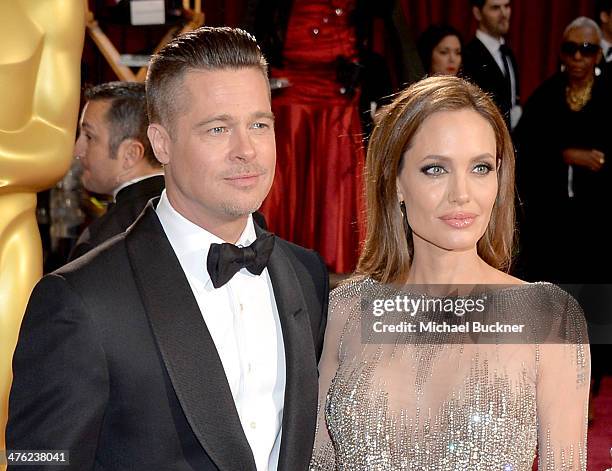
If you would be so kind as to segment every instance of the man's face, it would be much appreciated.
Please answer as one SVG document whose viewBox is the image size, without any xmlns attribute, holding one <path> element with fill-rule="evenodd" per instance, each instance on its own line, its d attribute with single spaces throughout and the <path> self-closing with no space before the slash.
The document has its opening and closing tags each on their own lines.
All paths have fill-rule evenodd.
<svg viewBox="0 0 612 471">
<path fill-rule="evenodd" d="M 479 23 L 479 27 L 485 32 L 496 38 L 500 37 L 508 33 L 511 11 L 510 0 L 487 0 L 481 10 L 474 6 L 473 11 L 474 15 Z"/>
<path fill-rule="evenodd" d="M 86 103 L 81 116 L 79 137 L 76 142 L 74 151 L 76 157 L 80 160 L 83 170 L 81 180 L 84 187 L 89 191 L 102 194 L 111 194 L 119 184 L 118 177 L 122 170 L 120 160 L 109 154 L 109 128 L 105 117 L 111 103 L 106 100 L 96 100 Z"/>
<path fill-rule="evenodd" d="M 606 12 L 601 12 L 600 14 L 601 28 L 605 38 L 609 41 L 612 39 L 612 10 Z"/>
<path fill-rule="evenodd" d="M 193 222 L 208 229 L 244 218 L 259 208 L 270 189 L 274 175 L 276 155 L 274 124 L 267 81 L 261 71 L 255 68 L 207 71 L 192 71 L 185 74 L 181 85 L 185 91 L 182 106 L 182 113 L 174 118 L 173 134 L 162 157 L 156 148 L 156 155 L 165 165 L 166 186 L 169 199 L 176 210 Z"/>
</svg>

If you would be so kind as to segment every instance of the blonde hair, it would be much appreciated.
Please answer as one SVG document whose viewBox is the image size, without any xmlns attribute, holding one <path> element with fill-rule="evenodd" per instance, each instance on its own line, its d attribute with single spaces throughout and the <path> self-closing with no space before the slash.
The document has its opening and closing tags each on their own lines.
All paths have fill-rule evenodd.
<svg viewBox="0 0 612 471">
<path fill-rule="evenodd" d="M 367 153 L 365 182 L 367 217 L 367 232 L 365 244 L 358 263 L 356 275 L 367 276 L 384 283 L 405 282 L 411 265 L 414 249 L 411 229 L 400 211 L 396 182 L 402 162 L 402 157 L 425 119 L 437 112 L 472 109 L 485 119 L 492 127 L 496 138 L 496 158 L 498 162 L 498 192 L 487 229 L 477 245 L 477 251 L 484 261 L 496 268 L 505 271 L 509 271 L 513 248 L 515 224 L 514 201 L 514 149 L 505 121 L 491 98 L 476 86 L 458 77 L 446 76 L 429 77 L 414 84 L 398 94 L 393 102 L 381 110 L 370 139 Z"/>
</svg>

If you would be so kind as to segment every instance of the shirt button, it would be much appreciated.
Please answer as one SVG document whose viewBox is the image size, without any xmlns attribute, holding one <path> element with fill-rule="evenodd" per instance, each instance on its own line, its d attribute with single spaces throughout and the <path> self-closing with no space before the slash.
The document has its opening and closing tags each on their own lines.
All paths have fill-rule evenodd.
<svg viewBox="0 0 612 471">
<path fill-rule="evenodd" d="M 250 373 L 252 372 L 252 366 L 250 362 L 248 365 L 247 371 L 249 372 L 247 373 Z"/>
<path fill-rule="evenodd" d="M 256 429 L 256 422 L 254 421 L 253 420 L 250 424 L 250 426 L 252 429 Z"/>
<path fill-rule="evenodd" d="M 240 311 L 243 312 L 244 310 L 243 304 L 241 303 L 239 303 Z"/>
</svg>

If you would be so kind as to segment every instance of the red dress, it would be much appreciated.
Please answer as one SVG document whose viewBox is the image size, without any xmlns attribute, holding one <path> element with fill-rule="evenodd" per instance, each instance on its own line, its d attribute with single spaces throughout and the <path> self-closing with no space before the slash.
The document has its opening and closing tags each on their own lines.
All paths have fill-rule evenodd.
<svg viewBox="0 0 612 471">
<path fill-rule="evenodd" d="M 283 53 L 284 69 L 272 70 L 272 76 L 289 78 L 291 87 L 273 93 L 272 107 L 276 118 L 277 163 L 274 184 L 262 207 L 271 231 L 286 239 L 319 252 L 331 271 L 338 273 L 350 272 L 355 268 L 363 229 L 362 178 L 365 156 L 362 131 L 358 107 L 359 96 L 347 97 L 340 92 L 342 85 L 336 81 L 336 58 L 341 55 L 350 60 L 356 59 L 355 32 L 349 23 L 349 17 L 355 1 L 343 0 L 295 0 L 289 24 Z"/>
</svg>

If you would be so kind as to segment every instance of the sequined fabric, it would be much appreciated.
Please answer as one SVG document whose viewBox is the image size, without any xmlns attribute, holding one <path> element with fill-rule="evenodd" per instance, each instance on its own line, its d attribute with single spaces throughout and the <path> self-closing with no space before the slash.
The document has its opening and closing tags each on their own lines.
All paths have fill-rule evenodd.
<svg viewBox="0 0 612 471">
<path fill-rule="evenodd" d="M 459 342 L 453 344 L 437 342 L 417 343 L 403 335 L 398 335 L 395 342 L 369 343 L 361 332 L 364 300 L 392 297 L 388 287 L 368 279 L 345 284 L 331 293 L 328 327 L 320 370 L 320 396 L 319 417 L 311 470 L 371 471 L 380 470 L 473 470 L 530 471 L 539 445 L 539 470 L 586 470 L 586 441 L 589 376 L 589 357 L 583 313 L 576 302 L 557 286 L 544 283 L 521 285 L 496 293 L 494 302 L 509 313 L 528 310 L 536 321 L 540 315 L 555 337 L 550 342 L 518 344 Z"/>
</svg>

